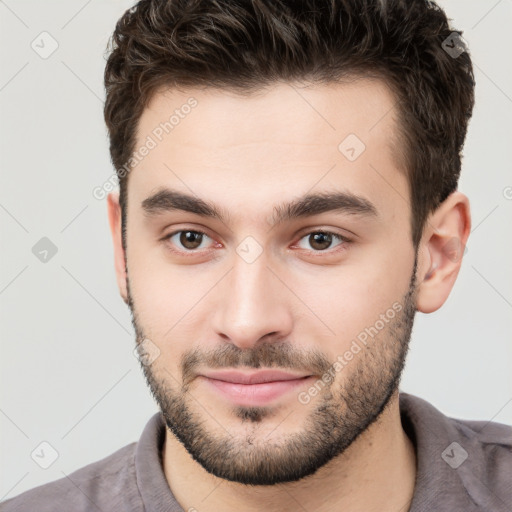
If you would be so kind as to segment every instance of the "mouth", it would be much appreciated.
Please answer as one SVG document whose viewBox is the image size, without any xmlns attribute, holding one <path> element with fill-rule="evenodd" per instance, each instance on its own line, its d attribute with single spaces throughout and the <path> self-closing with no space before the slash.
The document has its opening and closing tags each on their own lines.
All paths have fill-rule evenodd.
<svg viewBox="0 0 512 512">
<path fill-rule="evenodd" d="M 230 401 L 239 405 L 252 406 L 265 405 L 289 393 L 293 390 L 306 385 L 316 377 L 312 375 L 296 374 L 282 371 L 270 370 L 262 370 L 255 372 L 223 371 L 209 372 L 199 376 L 198 379 L 206 384 L 212 390 Z"/>
</svg>

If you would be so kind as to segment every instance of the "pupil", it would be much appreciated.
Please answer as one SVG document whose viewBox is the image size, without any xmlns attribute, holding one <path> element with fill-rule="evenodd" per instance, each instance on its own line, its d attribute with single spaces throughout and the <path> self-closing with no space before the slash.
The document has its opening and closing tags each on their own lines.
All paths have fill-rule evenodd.
<svg viewBox="0 0 512 512">
<path fill-rule="evenodd" d="M 186 247 L 192 249 L 196 248 L 200 245 L 201 241 L 201 233 L 199 233 L 191 231 L 183 231 L 180 237 L 180 242 Z M 191 248 L 188 244 L 192 244 Z"/>
<path fill-rule="evenodd" d="M 328 248 L 331 243 L 331 235 L 324 233 L 317 233 L 312 235 L 314 243 L 311 244 L 314 248 L 315 244 L 319 243 L 321 247 L 316 247 L 320 249 L 324 249 Z"/>
</svg>

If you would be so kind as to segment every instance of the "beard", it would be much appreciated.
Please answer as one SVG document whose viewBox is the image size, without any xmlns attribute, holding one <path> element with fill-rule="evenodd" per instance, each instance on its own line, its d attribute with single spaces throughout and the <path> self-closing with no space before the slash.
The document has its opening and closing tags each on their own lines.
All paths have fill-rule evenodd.
<svg viewBox="0 0 512 512">
<path fill-rule="evenodd" d="M 272 485 L 299 480 L 314 473 L 344 451 L 377 420 L 398 388 L 407 353 L 415 315 L 417 257 L 416 256 L 408 290 L 400 302 L 403 307 L 371 341 L 359 351 L 352 361 L 341 372 L 345 380 L 333 379 L 312 399 L 314 406 L 299 432 L 290 433 L 277 443 L 257 434 L 263 420 L 275 414 L 276 407 L 233 406 L 231 412 L 243 422 L 250 424 L 250 432 L 245 436 L 233 436 L 225 429 L 218 435 L 204 425 L 208 412 L 200 407 L 197 413 L 192 406 L 198 402 L 189 392 L 191 383 L 197 374 L 193 371 L 199 365 L 211 368 L 264 367 L 304 371 L 309 374 L 322 375 L 333 367 L 333 362 L 316 350 L 304 353 L 288 343 L 262 343 L 250 349 L 241 349 L 232 344 L 225 344 L 217 350 L 207 352 L 196 348 L 183 354 L 181 361 L 182 380 L 181 384 L 166 368 L 156 368 L 154 364 L 140 363 L 149 388 L 159 407 L 168 429 L 185 448 L 192 458 L 208 472 L 222 479 L 248 485 Z M 127 277 L 128 300 L 138 345 L 146 338 L 135 311 Z"/>
</svg>

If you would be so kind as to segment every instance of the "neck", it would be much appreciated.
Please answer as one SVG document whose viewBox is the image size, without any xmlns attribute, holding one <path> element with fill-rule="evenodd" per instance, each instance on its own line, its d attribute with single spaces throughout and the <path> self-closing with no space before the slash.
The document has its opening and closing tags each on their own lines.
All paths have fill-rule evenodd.
<svg viewBox="0 0 512 512">
<path fill-rule="evenodd" d="M 221 479 L 205 471 L 188 453 L 180 443 L 167 428 L 163 456 L 164 472 L 172 492 L 184 510 L 199 510 L 203 512 L 212 512 L 220 510 L 224 512 L 245 511 L 285 512 L 300 509 L 324 512 L 337 510 L 375 512 L 379 511 L 408 512 L 413 495 L 416 472 L 416 457 L 414 447 L 402 427 L 400 416 L 397 390 L 378 419 L 359 436 L 346 451 L 321 468 L 316 473 L 298 481 L 270 486 L 248 486 Z"/>
</svg>

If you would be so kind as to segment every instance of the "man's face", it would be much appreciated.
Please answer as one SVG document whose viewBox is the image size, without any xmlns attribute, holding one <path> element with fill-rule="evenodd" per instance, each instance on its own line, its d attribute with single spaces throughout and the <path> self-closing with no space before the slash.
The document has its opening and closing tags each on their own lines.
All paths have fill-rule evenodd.
<svg viewBox="0 0 512 512">
<path fill-rule="evenodd" d="M 215 89 L 172 91 L 155 95 L 140 119 L 136 148 L 146 144 L 152 147 L 129 175 L 127 210 L 127 241 L 128 298 L 141 351 L 149 353 L 143 372 L 171 431 L 205 469 L 219 477 L 247 484 L 264 485 L 295 480 L 311 474 L 345 449 L 375 421 L 397 390 L 415 313 L 415 252 L 411 242 L 409 195 L 406 176 L 399 170 L 390 138 L 396 131 L 394 98 L 382 82 L 363 80 L 352 83 L 303 88 L 282 83 L 248 98 Z M 257 387 L 220 385 L 204 375 L 218 370 L 236 370 L 251 374 L 259 369 L 283 370 L 304 378 L 283 387 L 266 385 L 274 394 L 266 395 Z M 222 219 L 170 207 L 170 198 L 157 200 L 153 196 L 167 189 L 215 205 Z M 284 206 L 307 195 L 345 193 L 342 209 L 322 211 L 316 207 L 328 201 L 311 201 L 308 209 L 288 209 Z M 172 128 L 162 126 L 177 109 Z"/>
</svg>

